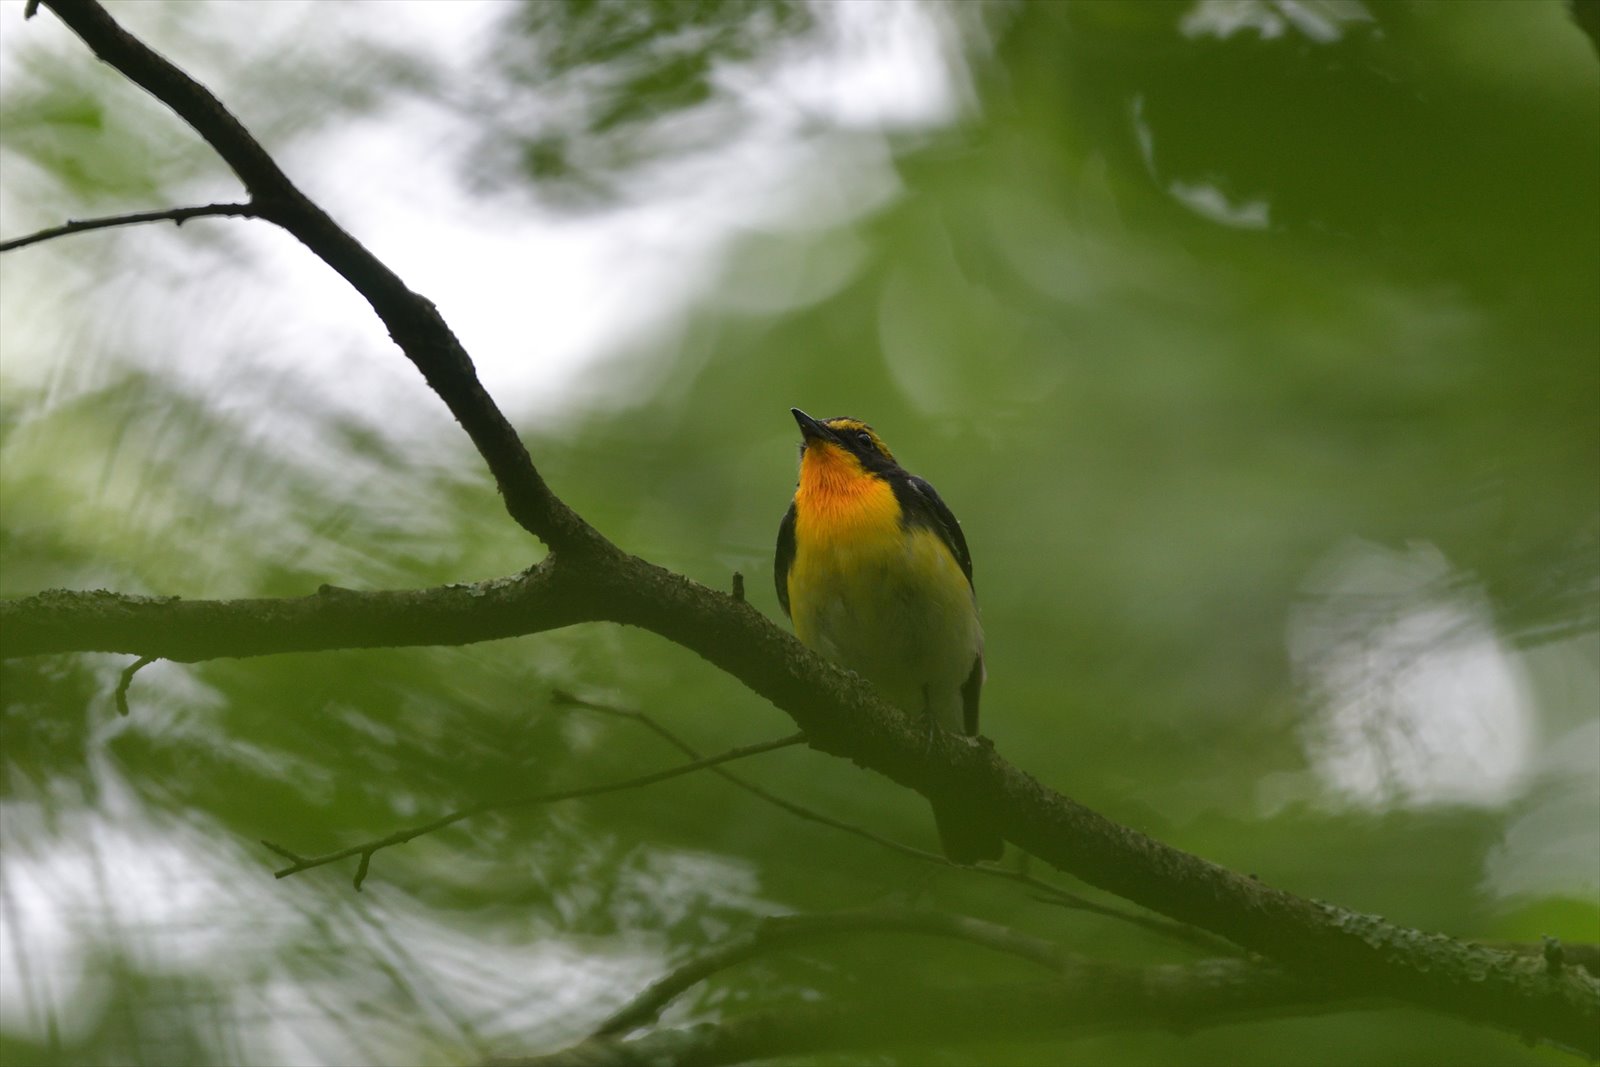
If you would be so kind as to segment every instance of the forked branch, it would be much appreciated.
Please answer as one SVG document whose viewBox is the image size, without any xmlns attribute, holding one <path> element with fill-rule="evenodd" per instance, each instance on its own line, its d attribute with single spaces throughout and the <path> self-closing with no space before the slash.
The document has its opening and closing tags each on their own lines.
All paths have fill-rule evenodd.
<svg viewBox="0 0 1600 1067">
<path fill-rule="evenodd" d="M 946 1049 L 982 1041 L 1062 1040 L 1122 1029 L 1165 1029 L 1180 1033 L 1227 1024 L 1383 1006 L 1355 991 L 1317 984 L 1272 965 L 1234 959 L 1208 960 L 1184 966 L 1135 967 L 1099 964 L 1063 955 L 1057 976 L 1045 982 L 989 986 L 926 987 L 909 979 L 890 988 L 862 988 L 846 1003 L 793 1004 L 680 1029 L 653 1029 L 631 1039 L 615 1028 L 548 1055 L 492 1059 L 493 1067 L 593 1067 L 665 1063 L 709 1065 L 775 1060 L 842 1051 L 913 1047 Z"/>
<path fill-rule="evenodd" d="M 291 233 L 356 289 L 371 305 L 395 341 L 464 428 L 493 473 L 510 515 L 554 550 L 605 552 L 617 551 L 550 490 L 534 466 L 517 433 L 482 386 L 470 358 L 431 302 L 411 291 L 397 275 L 302 193 L 266 150 L 209 90 L 126 31 L 94 0 L 45 0 L 46 5 L 87 44 L 94 54 L 153 95 L 197 131 L 245 184 L 253 211 Z"/>
<path fill-rule="evenodd" d="M 613 783 L 483 802 L 450 813 L 425 823 L 403 829 L 373 840 L 313 857 L 306 857 L 264 839 L 262 845 L 278 855 L 291 861 L 290 865 L 273 873 L 279 879 L 352 857 L 360 857 L 353 885 L 359 891 L 369 870 L 372 857 L 377 852 L 446 828 L 470 817 L 490 811 L 536 806 L 640 788 L 740 759 L 804 743 L 804 735 L 797 733 L 777 739 L 734 748 L 722 753 L 663 770 Z"/>
<path fill-rule="evenodd" d="M 593 1037 L 617 1035 L 654 1022 L 667 1004 L 690 988 L 721 971 L 758 956 L 824 938 L 865 933 L 898 933 L 959 939 L 1063 973 L 1075 963 L 1081 967 L 1088 962 L 1074 959 L 1057 945 L 996 924 L 941 912 L 913 911 L 864 911 L 827 914 L 777 916 L 764 919 L 753 932 L 734 938 L 680 966 L 651 985 L 594 1030 Z"/>
<path fill-rule="evenodd" d="M 1198 928 L 1096 902 L 1023 871 L 1000 865 L 968 866 L 954 863 L 942 854 L 915 848 L 862 827 L 827 815 L 784 798 L 722 767 L 711 772 L 759 799 L 794 816 L 866 840 L 883 849 L 923 863 L 1025 886 L 1043 901 L 1069 909 L 1100 915 L 1137 926 L 1156 934 L 1212 953 L 1233 954 L 1239 951 L 1227 941 Z M 552 694 L 552 703 L 583 709 L 638 723 L 693 759 L 701 754 L 654 718 L 643 712 L 588 700 L 559 689 Z"/>
</svg>

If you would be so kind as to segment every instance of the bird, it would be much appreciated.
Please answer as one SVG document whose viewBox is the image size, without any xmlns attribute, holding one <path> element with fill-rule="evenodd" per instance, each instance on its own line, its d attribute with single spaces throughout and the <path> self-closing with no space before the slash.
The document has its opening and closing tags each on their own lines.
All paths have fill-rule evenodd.
<svg viewBox="0 0 1600 1067">
<path fill-rule="evenodd" d="M 972 578 L 972 558 L 959 523 L 931 484 L 903 469 L 873 427 L 852 416 L 818 420 L 793 407 L 802 438 L 798 486 L 778 530 L 774 571 L 778 600 L 801 642 L 824 658 L 865 678 L 886 701 L 928 722 L 930 741 L 939 727 L 972 737 L 978 733 L 979 697 L 985 680 L 984 639 Z M 942 848 L 949 860 L 964 865 L 1001 858 L 1004 843 L 995 829 L 948 799 L 932 802 Z"/>
</svg>

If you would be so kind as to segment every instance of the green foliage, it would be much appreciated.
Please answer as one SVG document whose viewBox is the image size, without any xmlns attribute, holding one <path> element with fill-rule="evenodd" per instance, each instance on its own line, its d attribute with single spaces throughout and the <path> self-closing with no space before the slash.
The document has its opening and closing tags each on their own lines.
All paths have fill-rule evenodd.
<svg viewBox="0 0 1600 1067">
<path fill-rule="evenodd" d="M 775 617 L 770 548 L 795 475 L 791 407 L 866 418 L 964 520 L 990 645 L 983 730 L 1014 763 L 1111 817 L 1297 892 L 1473 939 L 1600 941 L 1596 747 L 1600 747 L 1600 108 L 1594 52 L 1558 4 L 1161 4 L 1131 1 L 926 10 L 960 46 L 936 57 L 972 102 L 945 122 L 909 131 L 840 124 L 796 189 L 840 187 L 856 207 L 826 217 L 740 220 L 682 306 L 658 292 L 661 329 L 601 353 L 557 414 L 519 414 L 532 455 L 554 489 L 624 548 L 721 589 L 742 572 L 753 604 Z M 1009 884 L 927 866 L 783 813 L 707 774 L 577 803 L 496 812 L 377 855 L 361 896 L 342 865 L 273 883 L 262 837 L 309 855 L 375 837 L 480 800 L 619 780 L 683 758 L 638 724 L 553 701 L 555 688 L 645 711 L 706 753 L 788 732 L 788 720 L 690 654 L 636 631 L 593 626 L 475 647 L 327 653 L 144 668 L 120 720 L 110 699 L 123 659 L 86 656 L 1 662 L 6 909 L 0 1056 L 6 1063 L 471 1061 L 491 1050 L 539 1051 L 573 1039 L 662 971 L 768 914 L 911 903 L 976 914 L 1121 963 L 1193 958 L 1192 952 L 1128 925 L 1050 905 Z M 60 586 L 205 597 L 305 595 L 321 585 L 396 589 L 510 574 L 536 560 L 453 424 L 368 384 L 393 350 L 259 330 L 252 293 L 276 286 L 265 245 L 234 246 L 220 221 L 75 238 L 5 257 L 0 593 Z M 727 148 L 750 124 L 723 72 L 775 68 L 784 54 L 841 47 L 829 10 L 801 4 L 589 2 L 501 7 L 477 85 L 450 84 L 424 40 L 372 46 L 349 13 L 276 31 L 317 45 L 309 61 L 248 68 L 208 59 L 211 87 L 286 156 L 426 103 L 463 114 L 463 136 L 442 144 L 469 186 L 514 213 L 531 197 L 581 218 L 652 205 L 651 165 Z M 194 139 L 67 41 L 0 81 L 8 236 L 70 216 L 179 203 L 212 164 Z M 1391 1010 L 954 1050 L 895 1048 L 883 1063 L 1546 1063 L 1561 1057 L 1459 1022 Z M 1023 963 L 899 936 L 766 957 L 709 980 L 667 1013 L 673 1024 L 884 988 L 1026 980 Z M 730 768 L 782 797 L 926 849 L 934 835 L 922 800 L 840 761 L 795 748 Z M 172 57 L 249 34 L 226 4 L 163 44 Z M 1376 770 L 1364 780 L 1327 740 L 1353 714 Z M 145 272 L 173 281 L 153 324 L 118 281 Z M 300 160 L 304 183 L 364 165 L 336 148 Z M 539 321 L 482 348 L 539 350 Z M 270 375 L 246 359 L 258 343 L 287 349 Z M 865 155 L 892 196 L 851 177 Z M 33 26 L 5 43 L 8 60 L 31 54 Z M 1256 20 L 1224 34 L 1228 10 Z"/>
</svg>

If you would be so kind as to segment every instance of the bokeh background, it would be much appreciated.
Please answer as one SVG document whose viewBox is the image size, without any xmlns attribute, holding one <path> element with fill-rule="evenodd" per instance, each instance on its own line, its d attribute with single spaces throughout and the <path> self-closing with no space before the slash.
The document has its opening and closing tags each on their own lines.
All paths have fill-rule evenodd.
<svg viewBox="0 0 1600 1067">
<path fill-rule="evenodd" d="M 756 605 L 776 618 L 770 547 L 796 473 L 791 407 L 867 418 L 963 518 L 990 643 L 984 733 L 1026 770 L 1113 818 L 1291 890 L 1466 938 L 1600 941 L 1600 63 L 1563 1 L 1208 0 L 982 4 L 687 0 L 461 3 L 162 3 L 112 4 L 114 15 L 216 91 L 329 211 L 443 309 L 556 491 L 625 548 L 719 588 L 742 572 Z M 611 781 L 680 759 L 639 724 L 554 702 L 555 688 L 648 714 L 707 751 L 787 733 L 788 719 L 692 655 L 638 631 L 594 626 L 465 648 L 346 652 L 145 668 L 120 719 L 111 696 L 126 656 L 2 661 L 0 1057 L 7 1064 L 472 1062 L 492 1050 L 540 1052 L 576 1038 L 664 969 L 772 914 L 880 906 L 932 906 L 995 920 L 1121 963 L 1194 958 L 1137 927 L 1043 903 L 1018 887 L 924 865 L 769 807 L 708 775 L 564 806 L 486 815 L 378 856 L 361 894 L 342 865 L 275 882 L 263 837 L 307 853 L 341 847 L 491 796 Z M 294 242 L 260 222 L 208 219 L 65 238 L 0 259 L 0 595 L 69 587 L 221 598 L 478 580 L 523 569 L 541 553 L 504 515 L 480 460 L 359 299 Z M 190 130 L 91 56 L 47 11 L 26 24 L 12 0 L 0 7 L 0 238 L 86 216 L 239 198 L 238 184 Z M 1155 1027 L 1079 1040 L 876 1050 L 878 1063 L 1544 1064 L 1567 1057 L 1461 1022 L 1393 1009 L 1167 1033 Z M 871 989 L 1024 980 L 1031 971 L 968 946 L 868 937 L 765 957 L 707 982 L 667 1013 L 680 1024 Z M 923 848 L 934 844 L 924 802 L 843 762 L 791 748 L 739 768 L 786 798 Z"/>
</svg>

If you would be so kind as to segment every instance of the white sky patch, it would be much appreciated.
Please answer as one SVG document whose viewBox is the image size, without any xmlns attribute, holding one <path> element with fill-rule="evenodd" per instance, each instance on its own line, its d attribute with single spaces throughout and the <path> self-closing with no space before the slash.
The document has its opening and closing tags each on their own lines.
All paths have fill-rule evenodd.
<svg viewBox="0 0 1600 1067">
<path fill-rule="evenodd" d="M 951 122 L 972 100 L 961 53 L 965 15 L 941 5 L 904 0 L 890 4 L 817 3 L 813 27 L 747 60 L 727 61 L 711 72 L 712 98 L 638 134 L 671 139 L 671 123 L 695 124 L 714 114 L 735 116 L 725 134 L 624 175 L 617 203 L 581 214 L 549 209 L 521 195 L 488 195 L 463 186 L 455 151 L 470 137 L 461 114 L 418 97 L 403 97 L 370 116 L 340 121 L 277 152 L 287 171 L 346 228 L 439 308 L 470 352 L 487 387 L 509 414 L 546 416 L 613 391 L 636 396 L 639 381 L 585 382 L 585 374 L 608 355 L 637 349 L 671 355 L 686 312 L 716 294 L 727 250 L 750 230 L 818 230 L 846 225 L 892 200 L 900 189 L 883 136 Z M 220 360 L 235 376 L 240 407 L 252 408 L 261 379 L 287 375 L 356 416 L 381 411 L 378 428 L 400 440 L 435 441 L 447 417 L 362 301 L 306 250 L 259 222 L 206 220 L 190 226 L 226 226 L 256 266 L 245 272 L 199 257 L 184 232 L 155 226 L 125 233 L 186 281 L 180 288 L 166 271 L 102 279 L 94 303 L 140 309 L 146 322 L 117 326 L 121 359 L 143 362 L 215 394 L 231 386 L 215 372 Z M 359 33 L 405 51 L 422 39 L 443 83 L 471 84 L 505 12 L 502 4 L 358 3 L 317 10 L 330 35 Z M 5 352 L 9 380 L 25 384 L 52 373 L 47 363 L 68 358 L 61 348 L 18 336 Z M 225 357 L 204 345 L 187 345 L 173 359 L 171 322 L 233 341 Z M 286 3 L 251 52 L 264 57 L 307 22 L 288 16 Z M 305 439 L 298 412 L 261 412 L 273 437 Z M 18 300 L 29 301 L 27 276 L 20 267 L 5 274 Z M 5 51 L 29 47 L 30 30 L 6 34 Z M 208 185 L 194 203 L 237 195 Z M 111 240 L 94 234 L 69 241 Z M 815 299 L 814 285 L 797 297 Z"/>
<path fill-rule="evenodd" d="M 77 812 L 56 827 L 50 848 L 37 852 L 9 843 L 0 891 L 6 898 L 0 921 L 0 1028 L 42 1040 L 45 1033 L 44 1004 L 29 991 L 48 991 L 51 1012 L 65 1032 L 94 1023 L 99 980 L 96 952 L 109 945 L 128 952 L 135 966 L 157 974 L 202 969 L 220 976 L 251 966 L 252 948 L 269 949 L 287 915 L 282 894 L 275 901 L 259 891 L 260 881 L 241 877 L 232 863 L 249 863 L 240 853 L 178 826 L 132 828 L 121 819 L 96 812 Z M 10 838 L 22 825 L 36 829 L 42 813 L 33 805 L 8 801 L 2 810 Z"/>
<path fill-rule="evenodd" d="M 1270 205 L 1265 199 L 1232 200 L 1217 186 L 1207 183 L 1190 183 L 1174 181 L 1168 184 L 1168 192 L 1192 211 L 1222 225 L 1245 229 L 1264 229 L 1270 224 Z"/>
<path fill-rule="evenodd" d="M 622 920 L 652 933 L 612 940 L 603 951 L 588 937 L 566 937 L 552 918 L 534 913 L 497 936 L 471 922 L 459 929 L 423 902 L 375 878 L 361 895 L 348 889 L 349 865 L 284 881 L 266 877 L 272 858 L 196 824 L 151 825 L 125 801 L 131 794 L 113 773 L 100 775 L 121 798 L 104 810 L 76 812 L 52 835 L 41 833 L 42 809 L 13 801 L 0 808 L 10 833 L 49 842 L 43 850 L 8 845 L 0 894 L 0 1030 L 45 1044 L 52 1028 L 68 1041 L 88 1036 L 109 993 L 102 952 L 117 950 L 142 974 L 205 977 L 216 1003 L 196 1013 L 222 1019 L 259 1062 L 317 1064 L 401 1061 L 432 1038 L 458 1051 L 477 1035 L 509 1045 L 535 1037 L 553 1045 L 581 1036 L 641 984 L 642 977 L 666 972 L 671 945 L 657 931 L 709 911 L 773 913 L 748 869 L 718 856 L 648 851 L 622 873 Z M 329 894 L 328 876 L 342 885 Z"/>
<path fill-rule="evenodd" d="M 1309 717 L 1304 736 L 1310 764 L 1327 791 L 1340 802 L 1376 809 L 1454 804 L 1501 806 L 1514 799 L 1524 785 L 1535 740 L 1532 701 L 1517 661 L 1496 635 L 1483 591 L 1457 574 L 1434 547 L 1417 543 L 1402 551 L 1354 539 L 1331 552 L 1306 580 L 1304 601 L 1292 612 L 1288 627 L 1289 652 Z"/>
<path fill-rule="evenodd" d="M 1291 30 L 1311 41 L 1321 44 L 1331 43 L 1341 38 L 1350 23 L 1373 23 L 1372 17 L 1360 0 L 1197 0 L 1180 22 L 1180 31 L 1190 37 L 1211 37 L 1226 39 L 1242 32 L 1252 32 L 1264 40 L 1272 40 L 1283 36 Z"/>
<path fill-rule="evenodd" d="M 923 129 L 943 125 L 976 104 L 961 59 L 974 28 L 957 21 L 963 14 L 958 5 L 942 8 L 911 0 L 883 0 L 873 3 L 816 3 L 811 9 L 821 32 L 793 43 L 772 71 L 744 67 L 726 71 L 720 81 L 765 117 L 805 115 L 849 128 L 872 130 Z"/>
<path fill-rule="evenodd" d="M 1240 229 L 1265 229 L 1270 223 L 1270 203 L 1262 197 L 1242 200 L 1231 198 L 1218 186 L 1209 182 L 1187 182 L 1175 179 L 1168 181 L 1160 171 L 1155 157 L 1154 138 L 1145 115 L 1145 101 L 1142 94 L 1135 94 L 1129 105 L 1130 122 L 1145 170 L 1152 180 L 1163 186 L 1172 197 L 1191 211 L 1216 223 Z"/>
<path fill-rule="evenodd" d="M 1536 690 L 1547 695 L 1550 709 L 1547 737 L 1533 763 L 1533 779 L 1524 801 L 1514 809 L 1501 841 L 1484 857 L 1483 888 L 1488 896 L 1532 898 L 1559 895 L 1591 900 L 1600 897 L 1600 723 L 1592 715 L 1600 703 L 1600 636 L 1586 634 L 1534 647 L 1524 657 Z"/>
<path fill-rule="evenodd" d="M 1600 895 L 1600 722 L 1592 721 L 1572 729 L 1547 748 L 1542 757 L 1538 771 L 1547 790 L 1540 800 L 1510 822 L 1501 840 L 1484 861 L 1484 886 L 1494 897 L 1545 897 L 1557 894 L 1592 900 Z"/>
</svg>

